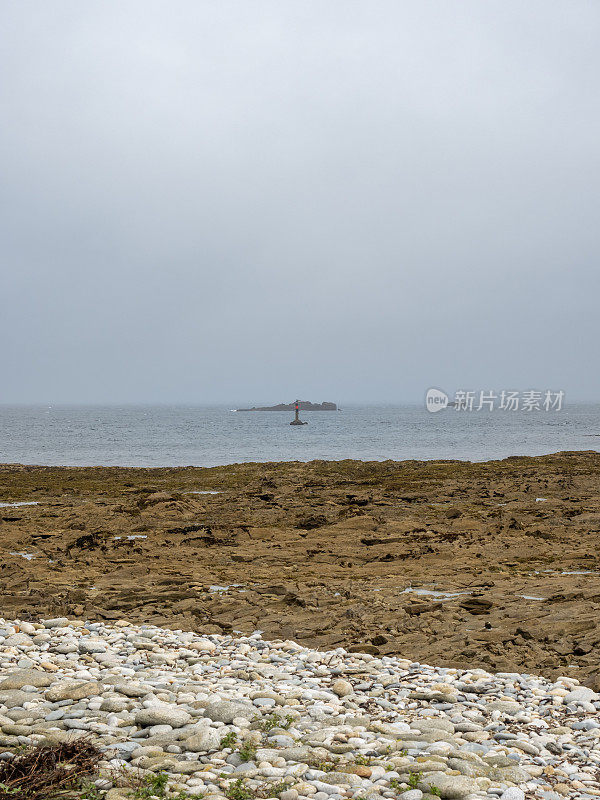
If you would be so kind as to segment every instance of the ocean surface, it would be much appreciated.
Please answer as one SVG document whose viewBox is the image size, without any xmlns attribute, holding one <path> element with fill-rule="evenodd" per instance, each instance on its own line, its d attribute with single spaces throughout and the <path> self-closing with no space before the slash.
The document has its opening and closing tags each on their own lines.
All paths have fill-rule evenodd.
<svg viewBox="0 0 600 800">
<path fill-rule="evenodd" d="M 227 407 L 132 406 L 58 406 L 30 407 L 0 406 L 0 462 L 48 465 L 210 466 L 251 461 L 280 461 L 349 458 L 367 460 L 440 459 L 487 460 L 516 455 L 536 455 L 568 450 L 600 450 L 600 405 L 568 405 L 560 411 L 458 411 L 452 407 L 431 415 L 423 406 L 349 406 L 338 412 L 303 412 L 301 416 L 309 425 L 295 427 L 288 425 L 293 415 L 287 412 L 233 412 Z"/>
</svg>

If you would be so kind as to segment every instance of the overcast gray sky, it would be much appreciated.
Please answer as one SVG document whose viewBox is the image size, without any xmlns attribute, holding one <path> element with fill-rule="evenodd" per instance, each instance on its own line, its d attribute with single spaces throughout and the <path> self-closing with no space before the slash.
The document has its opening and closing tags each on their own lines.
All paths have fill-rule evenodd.
<svg viewBox="0 0 600 800">
<path fill-rule="evenodd" d="M 600 131 L 600 3 L 596 0 L 169 0 L 3 0 L 0 9 L 0 262 L 2 370 L 0 402 L 276 402 L 294 399 L 420 401 L 426 388 L 565 389 L 568 398 L 600 399 L 598 360 Z"/>
</svg>

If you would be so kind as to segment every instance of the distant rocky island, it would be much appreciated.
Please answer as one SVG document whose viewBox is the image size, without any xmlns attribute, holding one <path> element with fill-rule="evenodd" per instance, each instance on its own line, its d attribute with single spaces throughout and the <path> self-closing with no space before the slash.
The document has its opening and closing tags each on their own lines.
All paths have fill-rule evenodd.
<svg viewBox="0 0 600 800">
<path fill-rule="evenodd" d="M 298 401 L 298 409 L 301 411 L 338 411 L 337 403 L 329 402 L 313 403 L 309 401 Z M 295 411 L 295 403 L 281 403 L 272 406 L 245 408 L 236 409 L 236 411 Z"/>
</svg>

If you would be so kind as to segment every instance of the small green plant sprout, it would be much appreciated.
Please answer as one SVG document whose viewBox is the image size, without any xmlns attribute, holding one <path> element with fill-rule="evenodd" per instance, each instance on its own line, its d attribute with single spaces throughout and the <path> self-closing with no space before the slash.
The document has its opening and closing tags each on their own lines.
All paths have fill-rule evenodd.
<svg viewBox="0 0 600 800">
<path fill-rule="evenodd" d="M 394 769 L 394 765 L 388 762 L 384 764 L 384 768 L 387 772 L 395 770 Z"/>
<path fill-rule="evenodd" d="M 332 759 L 330 760 L 326 760 L 319 762 L 316 768 L 321 771 L 326 772 L 331 772 L 336 770 L 339 759 Z"/>
<path fill-rule="evenodd" d="M 361 754 L 357 754 L 359 755 L 356 755 L 354 760 L 356 764 L 363 766 L 367 766 L 371 765 L 372 761 L 370 758 Z"/>
<path fill-rule="evenodd" d="M 164 772 L 159 772 L 154 775 L 146 776 L 142 785 L 135 790 L 133 797 L 137 800 L 146 800 L 147 798 L 156 797 L 162 798 L 166 797 L 166 789 L 168 781 L 168 775 Z"/>
<path fill-rule="evenodd" d="M 405 791 L 404 787 L 402 786 L 402 782 L 397 778 L 392 778 L 390 781 L 390 788 L 396 791 L 400 792 Z"/>
<path fill-rule="evenodd" d="M 440 790 L 437 786 L 433 785 L 429 787 L 429 794 L 431 794 L 437 796 L 441 796 L 441 794 Z"/>
<path fill-rule="evenodd" d="M 237 741 L 237 733 L 231 731 L 225 735 L 221 740 L 219 745 L 221 750 L 234 747 Z"/>
<path fill-rule="evenodd" d="M 230 800 L 254 800 L 254 794 L 249 787 L 247 787 L 243 778 L 239 778 L 225 790 L 226 797 Z"/>
<path fill-rule="evenodd" d="M 284 717 L 275 712 L 261 720 L 258 727 L 263 733 L 267 733 L 276 728 L 289 729 L 295 718 L 291 715 L 287 715 Z"/>
<path fill-rule="evenodd" d="M 257 750 L 257 745 L 252 742 L 248 740 L 239 748 L 238 752 L 242 762 L 247 762 L 251 761 L 255 758 Z"/>
<path fill-rule="evenodd" d="M 264 796 L 268 798 L 275 797 L 279 797 L 281 793 L 289 789 L 292 784 L 284 780 L 283 780 L 275 784 L 267 785 L 264 788 Z"/>
<path fill-rule="evenodd" d="M 418 788 L 418 784 L 421 778 L 422 774 L 421 772 L 412 772 L 409 774 L 409 778 L 408 782 L 411 789 L 414 789 Z"/>
<path fill-rule="evenodd" d="M 79 791 L 81 792 L 80 796 L 80 800 L 99 800 L 102 796 L 101 792 L 94 783 L 89 781 L 86 781 L 81 784 Z M 2 787 L 0 784 L 0 790 Z"/>
</svg>

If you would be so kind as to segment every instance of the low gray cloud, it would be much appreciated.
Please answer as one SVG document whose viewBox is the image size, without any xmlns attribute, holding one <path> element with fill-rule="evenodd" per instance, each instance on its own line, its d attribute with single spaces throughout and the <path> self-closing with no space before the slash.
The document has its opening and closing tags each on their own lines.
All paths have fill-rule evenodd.
<svg viewBox="0 0 600 800">
<path fill-rule="evenodd" d="M 0 402 L 276 402 L 293 398 L 400 401 L 420 400 L 427 386 L 564 389 L 570 397 L 598 398 L 600 381 L 596 366 L 600 233 L 598 222 L 600 114 L 598 99 L 600 6 L 594 1 L 438 0 L 214 1 L 5 0 L 0 10 L 1 334 L 3 374 Z"/>
</svg>

